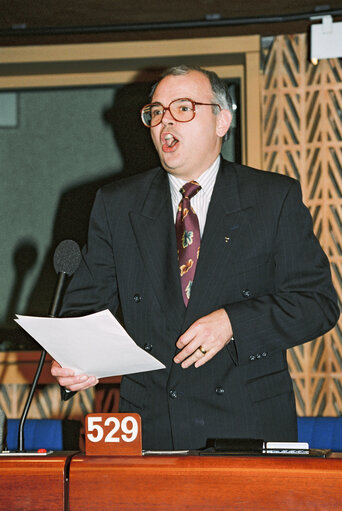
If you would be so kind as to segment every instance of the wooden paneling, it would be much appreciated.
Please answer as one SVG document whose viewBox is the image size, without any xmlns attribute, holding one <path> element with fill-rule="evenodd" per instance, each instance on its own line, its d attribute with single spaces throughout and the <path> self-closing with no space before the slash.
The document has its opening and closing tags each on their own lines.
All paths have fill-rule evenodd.
<svg viewBox="0 0 342 511">
<path fill-rule="evenodd" d="M 71 511 L 116 510 L 172 510 L 183 511 L 196 510 L 283 511 L 342 510 L 340 491 L 342 483 L 342 457 L 337 455 L 327 459 L 317 458 L 276 458 L 219 456 L 215 457 L 194 456 L 112 457 L 89 457 L 79 454 L 65 452 L 52 454 L 46 457 L 0 457 L 0 511 L 50 511 L 67 509 Z"/>
<path fill-rule="evenodd" d="M 47 510 L 52 511 L 60 511 L 64 509 L 65 489 L 65 464 L 70 453 L 65 453 L 51 457 L 30 457 L 24 456 L 20 457 L 16 456 L 10 457 L 4 456 L 0 457 L 0 471 L 1 475 L 0 480 L 0 511 L 43 511 Z"/>
<path fill-rule="evenodd" d="M 151 41 L 131 42 L 26 46 L 8 47 L 0 47 L 0 89 L 7 89 L 41 87 L 57 87 L 97 85 L 113 83 L 125 83 L 138 80 L 156 79 L 161 68 L 173 65 L 181 59 L 181 63 L 204 63 L 208 67 L 219 65 L 245 65 L 245 55 L 251 52 L 258 54 L 260 49 L 260 39 L 258 35 L 253 36 L 204 38 Z"/>
<path fill-rule="evenodd" d="M 304 201 L 311 211 L 315 232 L 331 263 L 333 281 L 340 300 L 342 296 L 342 94 L 342 59 L 321 60 L 315 67 L 308 60 L 308 46 L 306 35 L 278 36 L 268 54 L 262 81 L 262 99 L 263 169 L 283 173 L 300 180 L 302 187 Z M 340 321 L 337 327 L 322 337 L 290 351 L 288 358 L 297 398 L 298 415 L 315 415 L 333 416 L 342 414 L 342 338 Z"/>
<path fill-rule="evenodd" d="M 170 457 L 160 456 L 136 458 L 122 457 L 86 457 L 79 455 L 72 459 L 70 470 L 70 511 L 95 509 L 99 502 L 102 511 L 113 510 L 186 510 L 204 510 L 275 511 L 311 511 L 315 509 L 329 511 L 342 509 L 340 490 L 342 486 L 342 458 L 336 459 L 261 458 L 255 457 L 205 457 L 201 456 L 179 457 Z"/>
</svg>

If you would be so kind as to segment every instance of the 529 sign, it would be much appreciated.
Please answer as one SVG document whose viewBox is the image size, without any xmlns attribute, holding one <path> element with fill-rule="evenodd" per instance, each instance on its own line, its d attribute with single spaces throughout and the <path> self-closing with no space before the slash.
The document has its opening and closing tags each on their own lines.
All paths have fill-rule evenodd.
<svg viewBox="0 0 342 511">
<path fill-rule="evenodd" d="M 142 455 L 141 425 L 141 419 L 139 415 L 135 413 L 130 414 L 124 413 L 118 413 L 114 414 L 108 413 L 103 413 L 99 414 L 87 414 L 85 423 L 86 433 L 85 437 L 86 441 L 86 455 Z"/>
</svg>

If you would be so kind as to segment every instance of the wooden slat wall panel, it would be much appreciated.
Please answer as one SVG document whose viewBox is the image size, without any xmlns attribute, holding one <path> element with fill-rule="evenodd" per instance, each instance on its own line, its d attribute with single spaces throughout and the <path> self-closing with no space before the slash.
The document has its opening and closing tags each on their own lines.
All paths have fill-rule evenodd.
<svg viewBox="0 0 342 511">
<path fill-rule="evenodd" d="M 112 412 L 118 411 L 119 395 L 119 383 L 112 383 L 110 384 L 100 384 L 95 389 L 88 389 L 79 393 L 67 402 L 61 401 L 59 386 L 55 384 L 47 385 L 39 385 L 35 393 L 29 413 L 28 418 L 75 419 L 83 421 L 85 415 L 89 413 L 98 412 Z M 7 418 L 18 418 L 21 416 L 30 388 L 28 384 L 0 384 L 0 407 L 5 411 Z"/>
<path fill-rule="evenodd" d="M 309 208 L 313 217 L 314 230 L 330 260 L 334 284 L 341 302 L 342 294 L 342 144 L 342 59 L 323 60 L 315 67 L 308 60 L 308 47 L 306 34 L 289 36 L 277 36 L 267 55 L 262 77 L 262 122 L 263 144 L 263 169 L 283 173 L 301 181 L 304 201 Z M 318 339 L 289 351 L 288 358 L 296 393 L 298 414 L 310 416 L 336 416 L 342 414 L 342 338 L 341 321 L 335 329 Z"/>
<path fill-rule="evenodd" d="M 61 401 L 60 389 L 50 372 L 51 356 L 47 355 L 29 413 L 28 418 L 78 419 L 82 421 L 87 413 L 105 411 L 103 412 L 117 411 L 119 402 L 120 377 L 112 377 L 103 379 L 94 389 L 88 389 L 75 395 L 72 399 L 66 402 Z M 28 383 L 33 381 L 40 357 L 40 351 L 20 351 L 18 352 L 8 352 L 0 353 L 0 406 L 5 412 L 8 418 L 19 418 L 23 411 L 30 388 Z"/>
</svg>

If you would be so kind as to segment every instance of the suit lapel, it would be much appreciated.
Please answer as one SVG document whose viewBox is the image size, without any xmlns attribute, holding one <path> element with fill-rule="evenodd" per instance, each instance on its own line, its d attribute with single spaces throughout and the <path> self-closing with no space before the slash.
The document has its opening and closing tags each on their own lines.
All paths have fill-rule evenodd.
<svg viewBox="0 0 342 511">
<path fill-rule="evenodd" d="M 155 176 L 145 200 L 142 210 L 138 212 L 131 212 L 130 217 L 132 226 L 144 264 L 159 302 L 164 312 L 175 325 L 181 325 L 185 310 L 181 292 L 178 265 L 176 241 L 168 179 L 165 171 L 161 170 Z"/>
<path fill-rule="evenodd" d="M 245 210 L 241 208 L 240 196 L 237 177 L 235 168 L 227 162 L 221 162 L 209 207 L 204 231 L 202 236 L 200 254 L 185 321 L 184 330 L 193 322 L 195 317 L 200 317 L 216 309 L 223 304 L 219 303 L 220 289 L 227 278 L 227 272 L 229 273 L 229 263 L 234 260 L 234 256 L 238 256 L 235 249 L 235 244 L 241 224 L 245 219 Z M 217 296 L 217 303 L 212 297 Z"/>
</svg>

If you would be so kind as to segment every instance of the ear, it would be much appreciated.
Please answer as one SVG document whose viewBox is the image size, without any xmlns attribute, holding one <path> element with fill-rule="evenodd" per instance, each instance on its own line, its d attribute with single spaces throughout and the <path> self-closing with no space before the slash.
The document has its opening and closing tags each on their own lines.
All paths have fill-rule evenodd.
<svg viewBox="0 0 342 511">
<path fill-rule="evenodd" d="M 217 114 L 216 119 L 216 133 L 218 137 L 223 137 L 227 132 L 231 124 L 232 120 L 232 115 L 230 111 L 226 109 L 223 109 Z"/>
</svg>

